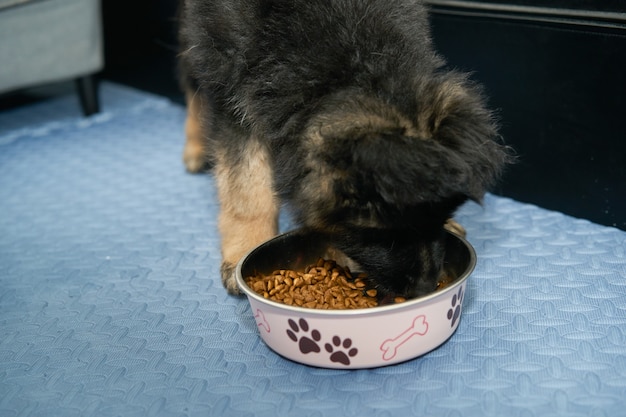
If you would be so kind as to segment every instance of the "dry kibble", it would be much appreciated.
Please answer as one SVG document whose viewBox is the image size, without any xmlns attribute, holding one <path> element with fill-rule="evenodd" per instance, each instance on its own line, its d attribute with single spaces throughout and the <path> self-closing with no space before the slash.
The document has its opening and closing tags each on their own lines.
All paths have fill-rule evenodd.
<svg viewBox="0 0 626 417">
<path fill-rule="evenodd" d="M 377 290 L 375 289 L 369 289 L 371 290 L 366 290 L 366 294 L 371 297 L 376 297 L 377 295 Z"/>
<path fill-rule="evenodd" d="M 353 277 L 349 269 L 339 265 L 334 261 L 320 258 L 316 264 L 305 268 L 305 272 L 281 269 L 275 271 L 268 275 L 259 274 L 245 278 L 246 284 L 258 294 L 268 299 L 286 304 L 317 309 L 353 309 L 368 308 L 378 306 L 378 291 L 373 288 L 368 288 L 365 280 L 367 275 L 359 274 Z M 454 279 L 447 274 L 443 274 L 437 284 L 437 289 L 444 288 Z M 406 297 L 397 296 L 393 300 L 394 304 L 406 302 Z"/>
<path fill-rule="evenodd" d="M 269 299 L 291 305 L 320 309 L 350 309 L 374 307 L 378 305 L 376 297 L 377 291 L 373 289 L 367 290 L 363 275 L 353 279 L 349 269 L 338 265 L 333 261 L 320 258 L 315 265 L 305 268 L 306 273 L 289 270 L 277 270 L 266 276 L 261 274 L 245 278 L 247 285 L 257 293 Z"/>
</svg>

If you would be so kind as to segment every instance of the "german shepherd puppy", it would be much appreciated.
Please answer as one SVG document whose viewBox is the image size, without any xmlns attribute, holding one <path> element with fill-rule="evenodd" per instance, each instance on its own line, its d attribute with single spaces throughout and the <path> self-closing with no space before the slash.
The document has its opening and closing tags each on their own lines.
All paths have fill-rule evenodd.
<svg viewBox="0 0 626 417">
<path fill-rule="evenodd" d="M 238 293 L 233 270 L 244 253 L 277 234 L 278 213 L 283 202 L 288 202 L 298 223 L 327 235 L 337 249 L 353 260 L 374 280 L 380 292 L 414 297 L 433 291 L 443 267 L 445 223 L 467 199 L 480 201 L 509 159 L 508 148 L 499 143 L 496 127 L 478 87 L 463 74 L 444 69 L 445 61 L 433 50 L 426 8 L 417 0 L 185 0 L 181 10 L 180 59 L 188 107 L 184 158 L 188 171 L 198 171 L 208 164 L 213 167 L 221 206 L 218 223 L 222 241 L 222 281 L 229 293 Z"/>
</svg>

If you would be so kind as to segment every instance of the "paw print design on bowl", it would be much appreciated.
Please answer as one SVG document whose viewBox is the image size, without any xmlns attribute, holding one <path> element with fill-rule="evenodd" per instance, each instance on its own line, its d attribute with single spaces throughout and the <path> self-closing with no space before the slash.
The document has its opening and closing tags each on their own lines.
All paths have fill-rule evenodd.
<svg viewBox="0 0 626 417">
<path fill-rule="evenodd" d="M 352 340 L 349 338 L 344 339 L 343 342 L 339 336 L 334 336 L 332 339 L 332 343 L 326 343 L 325 346 L 326 351 L 331 354 L 329 359 L 333 362 L 337 363 L 341 363 L 347 366 L 350 365 L 350 358 L 356 356 L 358 353 L 358 348 L 351 348 L 352 344 Z"/>
<path fill-rule="evenodd" d="M 321 347 L 324 346 L 326 352 L 330 354 L 329 358 L 330 362 L 349 366 L 351 362 L 350 358 L 355 357 L 358 353 L 358 349 L 352 346 L 352 339 L 335 336 L 327 343 L 321 343 L 322 336 L 319 330 L 314 329 L 310 329 L 309 323 L 303 318 L 287 320 L 289 328 L 285 331 L 290 340 L 298 344 L 299 351 L 304 354 L 315 353 L 323 353 Z"/>
<path fill-rule="evenodd" d="M 451 308 L 448 310 L 447 315 L 448 320 L 450 321 L 451 327 L 453 327 L 460 316 L 461 312 L 461 307 L 464 295 L 463 286 L 460 286 L 458 293 L 454 294 L 451 300 Z"/>
<path fill-rule="evenodd" d="M 300 351 L 304 354 L 307 354 L 312 352 L 319 353 L 321 349 L 317 342 L 321 341 L 321 333 L 317 330 L 311 330 L 310 335 L 300 335 L 300 331 L 307 334 L 309 331 L 309 326 L 306 320 L 301 317 L 297 322 L 290 318 L 288 322 L 290 329 L 287 329 L 286 333 L 291 340 L 298 343 Z"/>
</svg>

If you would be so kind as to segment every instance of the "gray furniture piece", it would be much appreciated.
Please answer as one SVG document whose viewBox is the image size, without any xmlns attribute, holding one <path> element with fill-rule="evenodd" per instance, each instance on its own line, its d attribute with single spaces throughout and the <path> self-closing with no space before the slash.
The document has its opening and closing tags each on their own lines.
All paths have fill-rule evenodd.
<svg viewBox="0 0 626 417">
<path fill-rule="evenodd" d="M 100 0 L 0 0 L 0 94 L 55 82 L 75 79 L 85 116 L 99 111 L 96 81 L 93 75 L 104 67 L 102 24 L 102 17 Z"/>
</svg>

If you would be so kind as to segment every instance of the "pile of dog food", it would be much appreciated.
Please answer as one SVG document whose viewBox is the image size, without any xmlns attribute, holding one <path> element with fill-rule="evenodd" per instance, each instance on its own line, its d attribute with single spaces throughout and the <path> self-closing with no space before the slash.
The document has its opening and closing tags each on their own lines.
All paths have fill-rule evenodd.
<svg viewBox="0 0 626 417">
<path fill-rule="evenodd" d="M 268 275 L 259 274 L 246 278 L 246 284 L 258 294 L 266 298 L 289 305 L 318 309 L 357 309 L 374 307 L 379 305 L 377 298 L 377 289 L 367 287 L 364 274 L 353 275 L 347 267 L 342 267 L 334 261 L 320 258 L 317 263 L 306 268 L 304 272 L 283 269 L 275 271 Z M 398 303 L 406 301 L 403 297 L 395 297 L 394 302 Z"/>
</svg>

